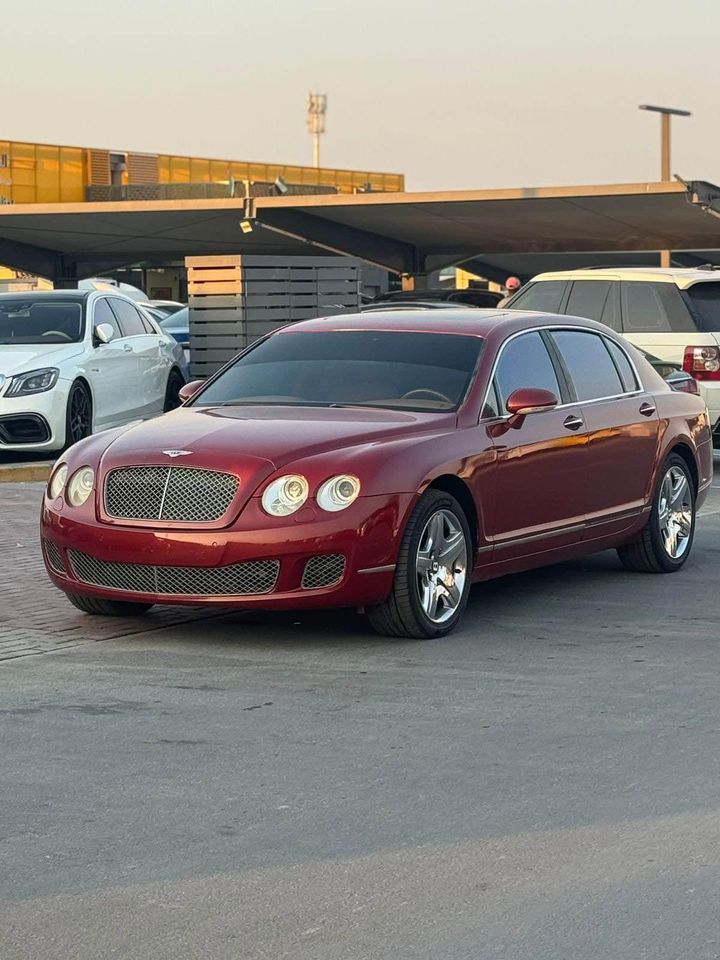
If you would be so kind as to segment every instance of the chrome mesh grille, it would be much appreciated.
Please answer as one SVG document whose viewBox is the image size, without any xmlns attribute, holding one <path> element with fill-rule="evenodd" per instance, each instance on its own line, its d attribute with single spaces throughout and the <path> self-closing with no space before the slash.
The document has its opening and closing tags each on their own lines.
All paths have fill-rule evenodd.
<svg viewBox="0 0 720 960">
<path fill-rule="evenodd" d="M 342 579 L 345 569 L 345 557 L 338 554 L 331 555 L 321 555 L 310 558 L 305 565 L 301 583 L 302 589 L 314 589 L 331 586 L 337 583 Z"/>
<path fill-rule="evenodd" d="M 103 561 L 78 551 L 70 550 L 69 555 L 75 576 L 84 583 L 122 591 L 174 596 L 237 596 L 267 594 L 274 590 L 279 573 L 280 563 L 276 560 L 262 560 L 217 567 L 160 566 Z"/>
<path fill-rule="evenodd" d="M 50 540 L 44 539 L 43 544 L 46 558 L 50 567 L 58 573 L 65 574 L 66 571 L 61 552 L 57 545 Z"/>
<path fill-rule="evenodd" d="M 165 466 L 138 466 L 115 469 L 108 474 L 105 483 L 105 509 L 108 516 L 119 519 L 159 520 L 204 523 L 218 520 L 226 513 L 237 491 L 238 479 L 230 474 L 202 469 Z"/>
</svg>

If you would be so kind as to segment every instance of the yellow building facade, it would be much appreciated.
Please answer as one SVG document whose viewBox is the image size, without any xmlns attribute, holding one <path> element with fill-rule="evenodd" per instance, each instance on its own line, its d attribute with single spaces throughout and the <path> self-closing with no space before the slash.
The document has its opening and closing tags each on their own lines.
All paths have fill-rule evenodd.
<svg viewBox="0 0 720 960">
<path fill-rule="evenodd" d="M 0 140 L 0 203 L 77 203 L 88 199 L 88 188 L 119 187 L 130 185 L 227 183 L 232 180 L 271 183 L 280 177 L 289 185 L 336 188 L 341 194 L 369 190 L 381 192 L 395 192 L 404 190 L 404 175 L 389 173 L 321 168 L 109 150 Z"/>
</svg>

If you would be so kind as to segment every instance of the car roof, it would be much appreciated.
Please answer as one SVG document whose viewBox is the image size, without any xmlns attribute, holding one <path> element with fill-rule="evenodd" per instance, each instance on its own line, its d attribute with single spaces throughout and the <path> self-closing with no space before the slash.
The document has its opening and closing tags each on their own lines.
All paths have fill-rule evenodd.
<svg viewBox="0 0 720 960">
<path fill-rule="evenodd" d="M 87 290 L 47 290 L 45 291 L 28 291 L 6 292 L 0 293 L 0 298 L 20 298 L 27 301 L 44 301 L 50 299 L 77 302 L 86 300 L 95 291 Z"/>
<path fill-rule="evenodd" d="M 674 283 L 677 287 L 684 289 L 697 283 L 705 282 L 720 281 L 720 269 L 704 268 L 616 267 L 609 266 L 574 270 L 545 272 L 532 277 L 532 282 L 552 280 L 598 280 L 607 279 L 631 281 L 645 281 Z"/>
<path fill-rule="evenodd" d="M 277 335 L 291 335 L 297 332 L 320 332 L 361 331 L 435 333 L 487 337 L 491 332 L 505 328 L 512 332 L 541 325 L 575 322 L 597 330 L 601 326 L 590 320 L 579 320 L 541 312 L 457 307 L 459 308 L 439 311 L 429 310 L 394 310 L 365 312 L 321 318 L 290 324 L 277 331 Z"/>
</svg>

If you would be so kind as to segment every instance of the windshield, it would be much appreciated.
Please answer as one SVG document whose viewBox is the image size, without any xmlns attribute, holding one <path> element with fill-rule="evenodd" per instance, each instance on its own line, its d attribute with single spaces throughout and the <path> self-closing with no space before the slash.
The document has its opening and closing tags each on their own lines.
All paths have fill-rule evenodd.
<svg viewBox="0 0 720 960">
<path fill-rule="evenodd" d="M 0 344 L 58 344 L 82 341 L 84 329 L 82 303 L 72 301 L 27 299 L 18 297 L 0 299 Z"/>
<path fill-rule="evenodd" d="M 720 282 L 700 282 L 694 284 L 682 292 L 695 319 L 698 329 L 704 332 L 720 332 Z"/>
<path fill-rule="evenodd" d="M 269 338 L 240 358 L 198 397 L 198 405 L 237 405 L 251 403 L 308 406 L 373 406 L 405 410 L 447 411 L 455 409 L 464 398 L 484 342 L 479 337 L 409 332 L 331 331 L 326 333 L 283 333 Z"/>
</svg>

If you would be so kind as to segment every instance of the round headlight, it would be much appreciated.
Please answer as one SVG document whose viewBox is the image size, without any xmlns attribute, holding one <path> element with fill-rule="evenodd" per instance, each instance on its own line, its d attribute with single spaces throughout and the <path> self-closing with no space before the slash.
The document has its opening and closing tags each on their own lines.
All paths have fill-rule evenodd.
<svg viewBox="0 0 720 960">
<path fill-rule="evenodd" d="M 360 482 L 358 478 L 352 475 L 338 475 L 325 482 L 320 488 L 317 495 L 318 505 L 325 511 L 336 512 L 344 509 L 354 502 L 360 491 Z"/>
<path fill-rule="evenodd" d="M 94 471 L 89 467 L 84 467 L 74 473 L 68 485 L 67 498 L 70 504 L 74 506 L 80 506 L 85 503 L 92 493 L 94 486 Z"/>
<path fill-rule="evenodd" d="M 307 499 L 309 490 L 306 478 L 300 475 L 287 475 L 272 482 L 265 490 L 262 497 L 262 505 L 265 511 L 274 516 L 286 516 L 295 512 L 303 506 Z"/>
<path fill-rule="evenodd" d="M 63 491 L 67 478 L 68 469 L 65 464 L 61 464 L 52 474 L 48 487 L 48 494 L 51 499 L 57 498 Z"/>
</svg>

